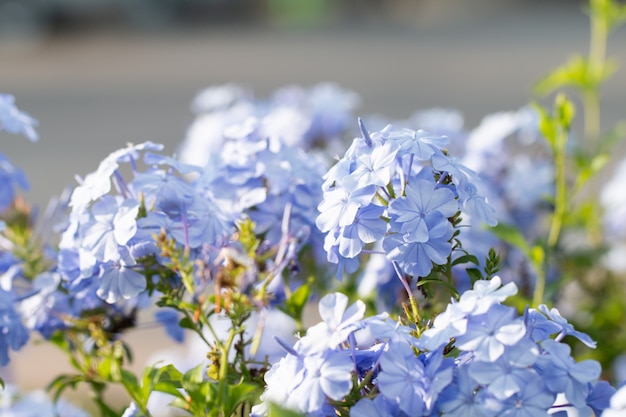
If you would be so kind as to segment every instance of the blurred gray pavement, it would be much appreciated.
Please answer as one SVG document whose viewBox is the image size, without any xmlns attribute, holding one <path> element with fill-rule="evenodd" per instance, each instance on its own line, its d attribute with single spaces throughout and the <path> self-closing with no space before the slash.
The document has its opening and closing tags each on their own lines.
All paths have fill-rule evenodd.
<svg viewBox="0 0 626 417">
<path fill-rule="evenodd" d="M 529 6 L 495 7 L 496 2 L 477 0 L 448 11 L 434 8 L 423 15 L 394 16 L 385 20 L 370 19 L 360 22 L 330 23 L 322 26 L 297 29 L 260 24 L 218 25 L 144 34 L 127 30 L 106 29 L 61 33 L 38 43 L 16 44 L 0 40 L 0 91 L 16 95 L 18 106 L 39 120 L 40 143 L 32 144 L 21 138 L 2 136 L 2 151 L 28 174 L 32 187 L 25 199 L 41 206 L 66 185 L 74 185 L 74 175 L 92 172 L 103 157 L 127 143 L 149 140 L 166 144 L 167 153 L 174 153 L 193 117 L 188 106 L 196 92 L 208 85 L 235 82 L 250 86 L 260 98 L 291 82 L 308 86 L 328 80 L 360 93 L 363 103 L 358 115 L 377 113 L 393 117 L 406 117 L 418 109 L 443 106 L 457 108 L 466 115 L 467 126 L 475 126 L 489 112 L 517 109 L 528 102 L 534 81 L 576 52 L 585 53 L 588 47 L 588 20 L 577 5 L 563 7 L 564 2 L 531 2 Z M 604 88 L 604 120 L 609 123 L 626 118 L 626 67 L 621 70 Z M 57 370 L 36 365 L 51 361 L 33 352 L 34 363 L 20 353 L 13 372 L 17 379 L 35 381 L 37 386 L 47 383 Z M 626 34 L 623 30 L 612 36 L 608 53 L 626 66 Z M 141 333 L 135 336 L 136 341 L 158 346 Z"/>
<path fill-rule="evenodd" d="M 439 9 L 424 16 L 405 16 L 397 22 L 391 19 L 329 24 L 321 27 L 295 30 L 264 25 L 219 25 L 145 34 L 125 30 L 103 29 L 93 32 L 63 33 L 37 44 L 19 46 L 0 40 L 0 91 L 16 95 L 18 106 L 39 120 L 41 140 L 36 144 L 12 137 L 3 137 L 2 151 L 27 172 L 32 186 L 27 200 L 41 205 L 66 185 L 74 185 L 74 174 L 84 175 L 93 170 L 104 156 L 127 143 L 149 140 L 166 144 L 166 152 L 174 153 L 192 119 L 189 104 L 195 93 L 208 85 L 232 82 L 247 84 L 261 98 L 284 84 L 297 83 L 308 86 L 323 81 L 334 81 L 361 94 L 363 103 L 359 115 L 377 113 L 393 117 L 405 117 L 418 109 L 440 106 L 459 108 L 466 116 L 467 125 L 473 126 L 488 112 L 516 109 L 528 102 L 533 82 L 575 52 L 587 52 L 588 21 L 578 6 L 558 7 L 532 2 L 533 6 L 501 8 L 492 13 L 493 1 L 476 0 L 474 8 L 451 9 L 449 17 Z M 626 118 L 626 78 L 623 71 L 613 78 L 605 90 L 605 121 Z M 612 36 L 609 53 L 626 63 L 626 35 L 622 32 Z"/>
</svg>

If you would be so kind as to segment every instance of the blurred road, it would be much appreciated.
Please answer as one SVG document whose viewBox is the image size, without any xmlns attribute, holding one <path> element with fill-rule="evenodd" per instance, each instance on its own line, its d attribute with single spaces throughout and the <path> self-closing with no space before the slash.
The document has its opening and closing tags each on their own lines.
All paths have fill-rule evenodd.
<svg viewBox="0 0 626 417">
<path fill-rule="evenodd" d="M 63 33 L 39 44 L 22 47 L 0 41 L 0 91 L 14 94 L 20 107 L 40 121 L 41 143 L 33 144 L 11 137 L 3 140 L 2 149 L 14 162 L 28 173 L 32 186 L 27 200 L 41 205 L 66 185 L 73 185 L 74 174 L 83 175 L 93 170 L 104 156 L 128 142 L 150 140 L 166 144 L 166 151 L 174 152 L 192 118 L 188 105 L 197 91 L 211 84 L 238 82 L 252 87 L 261 98 L 284 84 L 297 83 L 309 86 L 321 81 L 334 81 L 361 94 L 363 102 L 360 115 L 376 113 L 403 118 L 418 109 L 439 106 L 455 107 L 464 112 L 471 127 L 489 112 L 515 109 L 528 102 L 533 82 L 574 53 L 587 51 L 587 17 L 576 7 L 561 8 L 551 7 L 546 2 L 493 15 L 480 8 L 481 3 L 492 4 L 481 0 L 474 3 L 476 10 L 465 10 L 468 14 L 447 19 L 437 16 L 437 21 L 405 20 L 394 26 L 390 20 L 293 30 L 262 25 L 219 26 L 148 34 L 103 29 L 95 32 Z M 605 90 L 605 120 L 624 118 L 623 110 L 626 106 L 626 76 L 619 75 L 613 78 Z M 613 35 L 609 52 L 623 62 L 626 55 L 624 32 Z"/>
<path fill-rule="evenodd" d="M 128 142 L 152 141 L 164 143 L 169 153 L 174 153 L 193 117 L 188 106 L 195 93 L 208 85 L 235 82 L 251 86 L 260 98 L 285 84 L 297 83 L 309 86 L 322 81 L 333 81 L 362 95 L 361 115 L 376 113 L 404 118 L 416 110 L 438 106 L 453 107 L 465 112 L 467 124 L 472 127 L 488 112 L 517 109 L 528 102 L 533 82 L 575 52 L 586 53 L 588 42 L 588 21 L 578 6 L 556 7 L 547 1 L 490 13 L 494 2 L 478 0 L 447 16 L 439 14 L 403 18 L 396 26 L 392 20 L 327 24 L 319 28 L 293 29 L 260 24 L 179 29 L 165 33 L 144 34 L 114 29 L 61 33 L 41 43 L 24 45 L 0 41 L 0 91 L 16 95 L 18 106 L 39 120 L 40 143 L 34 144 L 18 138 L 3 136 L 2 151 L 27 172 L 33 187 L 26 200 L 41 205 L 67 185 L 74 185 L 73 177 L 93 171 L 104 156 Z M 608 123 L 626 118 L 626 67 L 605 87 L 603 119 Z M 37 386 L 49 380 L 56 370 L 36 368 L 27 358 L 16 362 L 15 375 L 24 380 L 37 376 Z M 625 31 L 613 35 L 608 53 L 626 64 Z"/>
</svg>

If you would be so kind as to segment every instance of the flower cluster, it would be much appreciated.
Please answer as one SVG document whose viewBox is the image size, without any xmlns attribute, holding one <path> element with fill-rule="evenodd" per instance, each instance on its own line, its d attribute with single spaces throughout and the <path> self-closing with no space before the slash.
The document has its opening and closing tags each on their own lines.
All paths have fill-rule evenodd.
<svg viewBox="0 0 626 417">
<path fill-rule="evenodd" d="M 22 321 L 19 302 L 28 294 L 26 289 L 19 289 L 23 272 L 23 265 L 15 254 L 15 244 L 5 236 L 13 225 L 0 220 L 0 343 L 0 366 L 6 365 L 9 361 L 9 349 L 16 351 L 25 345 L 29 338 L 28 332 Z M 38 123 L 27 114 L 19 110 L 15 105 L 15 98 L 7 94 L 0 94 L 0 132 L 5 131 L 9 133 L 23 135 L 32 141 L 36 141 L 39 137 L 33 127 Z M 9 207 L 16 203 L 16 195 L 15 184 L 24 189 L 28 189 L 28 184 L 24 175 L 20 169 L 14 166 L 4 154 L 0 153 L 0 213 L 7 213 Z M 16 208 L 15 219 L 21 221 L 28 221 L 18 213 Z M 20 291 L 15 291 L 16 286 Z"/>
<path fill-rule="evenodd" d="M 38 135 L 34 128 L 38 122 L 24 112 L 18 109 L 15 105 L 15 99 L 12 95 L 6 94 L 0 94 L 0 132 L 4 131 L 18 135 L 22 135 L 34 142 L 38 140 Z M 18 168 L 14 166 L 4 154 L 0 153 L 0 211 L 5 211 L 14 200 L 16 196 L 15 185 L 26 191 L 29 186 L 25 174 Z"/>
<path fill-rule="evenodd" d="M 337 274 L 340 278 L 344 271 L 354 272 L 359 264 L 358 257 L 366 245 L 382 240 L 382 247 L 388 259 L 396 264 L 402 272 L 416 278 L 428 276 L 434 265 L 446 264 L 454 249 L 453 238 L 462 212 L 490 225 L 496 225 L 493 209 L 477 191 L 475 173 L 446 151 L 447 137 L 433 135 L 421 130 L 402 129 L 396 130 L 390 125 L 379 131 L 369 132 L 361 121 L 361 137 L 355 139 L 346 153 L 324 177 L 324 199 L 318 207 L 321 213 L 317 219 L 317 227 L 327 233 L 324 246 L 328 254 L 328 261 L 339 265 Z"/>
<path fill-rule="evenodd" d="M 605 383 L 597 384 L 601 369 L 597 362 L 589 360 L 577 362 L 570 356 L 570 347 L 561 341 L 565 336 L 572 335 L 592 347 L 596 344 L 564 320 L 555 309 L 549 310 L 543 304 L 539 310 L 527 309 L 522 317 L 514 309 L 501 303 L 518 290 L 513 282 L 503 286 L 498 276 L 489 281 L 479 281 L 435 318 L 431 327 L 419 334 L 414 329 L 392 320 L 385 314 L 364 318 L 365 307 L 360 301 L 348 307 L 348 298 L 340 293 L 330 294 L 321 299 L 318 309 L 323 322 L 312 327 L 293 347 L 285 346 L 287 355 L 266 374 L 267 389 L 262 397 L 264 401 L 252 414 L 265 415 L 269 402 L 308 415 L 332 415 L 347 410 L 353 415 L 364 416 L 387 415 L 431 416 L 537 416 L 571 407 L 580 410 L 592 409 L 598 414 L 608 406 L 607 398 L 615 391 Z"/>
<path fill-rule="evenodd" d="M 188 130 L 186 138 L 181 147 L 179 153 L 181 160 L 195 165 L 204 166 L 210 159 L 211 155 L 219 155 L 227 138 L 229 130 L 253 120 L 260 136 L 270 139 L 273 151 L 278 143 L 291 147 L 308 150 L 319 146 L 333 148 L 340 146 L 345 133 L 350 130 L 354 119 L 353 112 L 358 105 L 360 100 L 357 94 L 331 83 L 321 83 L 307 90 L 297 85 L 284 87 L 276 91 L 270 99 L 265 100 L 255 99 L 251 91 L 239 85 L 231 84 L 210 87 L 200 92 L 194 99 L 192 105 L 196 118 Z"/>
<path fill-rule="evenodd" d="M 59 416 L 70 417 L 90 417 L 87 412 L 62 399 L 54 403 L 43 390 L 30 392 L 25 394 L 19 393 L 17 387 L 8 385 L 4 388 L 0 402 L 0 415 L 9 417 L 18 416 L 30 416 L 53 417 Z"/>
</svg>

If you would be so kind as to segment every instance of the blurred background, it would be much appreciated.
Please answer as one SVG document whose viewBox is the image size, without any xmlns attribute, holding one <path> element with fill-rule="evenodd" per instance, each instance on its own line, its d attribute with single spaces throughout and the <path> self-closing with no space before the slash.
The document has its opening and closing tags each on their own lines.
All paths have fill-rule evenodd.
<svg viewBox="0 0 626 417">
<path fill-rule="evenodd" d="M 150 140 L 166 144 L 166 152 L 174 153 L 193 117 L 188 105 L 197 92 L 210 85 L 236 82 L 252 88 L 258 97 L 267 97 L 275 88 L 294 83 L 308 87 L 323 81 L 335 82 L 361 95 L 360 116 L 375 113 L 403 119 L 418 109 L 453 106 L 465 114 L 467 127 L 475 126 L 486 113 L 516 109 L 528 102 L 533 82 L 574 53 L 586 53 L 588 42 L 588 20 L 582 9 L 584 2 L 575 0 L 315 0 L 0 0 L 0 90 L 17 96 L 17 105 L 39 120 L 40 142 L 36 145 L 12 137 L 2 143 L 3 152 L 28 173 L 32 188 L 26 199 L 40 206 L 66 185 L 74 185 L 74 175 L 91 173 L 105 155 L 129 142 Z M 604 121 L 611 122 L 621 118 L 626 107 L 626 77 L 617 73 L 604 90 Z M 611 37 L 609 54 L 625 63 L 626 44 L 623 31 Z"/>
<path fill-rule="evenodd" d="M 0 0 L 0 91 L 16 95 L 18 107 L 39 120 L 40 143 L 34 144 L 11 136 L 2 139 L 2 152 L 27 173 L 32 187 L 25 199 L 40 207 L 67 185 L 74 185 L 74 174 L 82 176 L 96 169 L 99 160 L 127 143 L 149 140 L 166 144 L 166 154 L 175 152 L 194 116 L 188 106 L 196 93 L 207 86 L 235 82 L 253 89 L 257 97 L 267 97 L 273 90 L 288 84 L 312 85 L 330 80 L 361 95 L 360 115 L 378 114 L 401 119 L 420 109 L 445 106 L 463 111 L 467 128 L 475 126 L 489 112 L 516 110 L 530 101 L 533 83 L 574 53 L 586 53 L 588 46 L 588 19 L 582 10 L 583 2 L 571 0 L 211 0 Z M 41 387 L 59 372 L 49 363 L 64 362 L 42 346 L 14 355 L 13 378 L 27 387 Z M 603 98 L 603 116 L 606 126 L 626 117 L 626 77 L 623 69 L 607 83 Z M 626 43 L 623 30 L 612 35 L 608 52 L 623 66 L 626 61 Z M 130 337 L 157 349 L 150 329 Z M 137 365 L 143 365 L 145 357 L 137 355 Z"/>
</svg>

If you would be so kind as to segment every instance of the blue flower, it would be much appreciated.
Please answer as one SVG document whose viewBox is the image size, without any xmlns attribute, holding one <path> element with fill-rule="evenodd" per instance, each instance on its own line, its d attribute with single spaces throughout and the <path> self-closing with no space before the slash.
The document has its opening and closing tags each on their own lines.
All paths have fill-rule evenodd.
<svg viewBox="0 0 626 417">
<path fill-rule="evenodd" d="M 23 190 L 28 190 L 29 185 L 25 175 L 20 169 L 14 166 L 4 154 L 0 153 L 0 212 L 3 211 L 13 203 L 16 194 L 15 187 L 17 185 Z"/>
<path fill-rule="evenodd" d="M 468 365 L 470 376 L 479 383 L 488 387 L 489 391 L 497 398 L 503 400 L 510 397 L 514 394 L 519 393 L 530 378 L 537 378 L 540 385 L 543 386 L 538 374 L 532 367 L 535 363 L 539 355 L 539 348 L 537 344 L 527 339 L 523 339 L 515 345 L 506 348 L 502 356 L 494 361 L 484 360 L 478 360 L 474 361 Z"/>
<path fill-rule="evenodd" d="M 555 395 L 547 391 L 540 377 L 535 375 L 526 379 L 520 389 L 505 402 L 503 410 L 498 416 L 507 417 L 545 417 L 553 404 L 555 399 Z"/>
<path fill-rule="evenodd" d="M 54 402 L 48 396 L 44 391 L 35 391 L 26 393 L 20 396 L 18 400 L 12 403 L 9 398 L 9 404 L 5 403 L 6 399 L 5 392 L 11 389 L 10 385 L 3 393 L 3 404 L 0 405 L 0 414 L 4 417 L 28 417 L 32 416 L 43 417 L 55 417 L 59 416 L 68 417 L 89 417 L 88 413 L 61 398 Z"/>
<path fill-rule="evenodd" d="M 138 295 L 146 289 L 146 277 L 132 268 L 137 266 L 127 249 L 124 248 L 121 252 L 119 260 L 106 262 L 102 265 L 100 274 L 99 285 L 97 291 L 97 295 L 108 303 L 115 303 L 119 300 L 132 298 Z"/>
<path fill-rule="evenodd" d="M 119 251 L 119 247 L 126 244 L 134 235 L 137 229 L 136 219 L 139 208 L 139 203 L 134 200 L 125 200 L 120 203 L 114 196 L 105 196 L 94 204 L 91 209 L 91 220 L 81 228 L 82 242 L 82 248 L 89 252 L 94 258 L 100 261 L 114 261 L 120 258 Z"/>
<path fill-rule="evenodd" d="M 473 288 L 462 293 L 459 302 L 459 307 L 467 313 L 478 314 L 486 313 L 493 305 L 498 304 L 502 302 L 509 297 L 517 294 L 518 289 L 515 283 L 508 283 L 502 286 L 502 281 L 499 276 L 495 276 L 489 280 L 479 280 L 475 282 Z"/>
<path fill-rule="evenodd" d="M 472 216 L 472 221 L 481 222 L 493 227 L 498 223 L 495 214 L 496 212 L 494 208 L 489 204 L 484 196 L 478 194 L 476 186 L 468 182 L 466 182 L 461 184 L 457 187 L 462 203 L 463 210 Z"/>
<path fill-rule="evenodd" d="M 604 410 L 602 417 L 623 417 L 626 412 L 626 384 L 619 389 L 615 393 L 610 400 L 610 407 Z"/>
<path fill-rule="evenodd" d="M 63 317 L 69 317 L 73 315 L 71 307 L 69 295 L 59 290 L 61 279 L 61 275 L 57 272 L 44 272 L 36 277 L 32 285 L 34 293 L 20 301 L 19 306 L 19 310 L 25 320 L 25 324 L 29 329 L 39 331 L 44 338 L 49 339 L 56 330 L 64 328 L 68 325 Z"/>
<path fill-rule="evenodd" d="M 442 394 L 439 408 L 443 416 L 484 417 L 492 417 L 498 414 L 503 408 L 503 404 L 489 393 L 487 390 L 479 389 L 478 385 L 470 376 L 466 367 L 459 367 L 454 383 L 446 388 Z"/>
<path fill-rule="evenodd" d="M 343 185 L 347 188 L 353 190 L 365 187 L 369 185 L 374 185 L 380 187 L 385 187 L 390 181 L 393 167 L 397 151 L 389 142 L 381 146 L 377 146 L 369 153 L 365 153 L 359 156 L 356 160 L 356 165 L 350 174 L 343 179 Z"/>
<path fill-rule="evenodd" d="M 444 188 L 435 188 L 434 183 L 423 180 L 418 180 L 407 185 L 405 189 L 405 196 L 393 200 L 389 205 L 389 214 L 391 218 L 391 230 L 405 234 L 405 238 L 409 239 L 413 242 L 425 242 L 429 240 L 429 226 L 426 219 L 436 219 L 440 221 L 446 221 L 442 218 L 452 217 L 458 210 L 458 203 L 453 192 Z M 438 212 L 440 215 L 433 214 Z"/>
<path fill-rule="evenodd" d="M 355 324 L 363 318 L 365 311 L 365 304 L 360 300 L 356 302 L 348 307 L 348 297 L 341 293 L 332 293 L 323 297 L 319 303 L 319 314 L 323 321 L 308 329 L 306 337 L 301 340 L 302 349 L 307 352 L 320 352 L 328 348 L 333 349 L 346 340 L 350 334 L 354 332 L 357 328 Z"/>
<path fill-rule="evenodd" d="M 8 364 L 9 360 L 8 352 L 9 348 L 16 352 L 26 344 L 29 338 L 29 333 L 21 321 L 21 318 L 15 310 L 14 305 L 14 300 L 12 294 L 0 289 L 0 366 L 4 366 Z"/>
<path fill-rule="evenodd" d="M 610 400 L 612 396 L 616 393 L 616 389 L 610 385 L 607 381 L 599 381 L 591 386 L 591 390 L 586 400 L 588 407 L 592 409 L 596 416 L 600 416 L 604 410 L 610 407 Z"/>
<path fill-rule="evenodd" d="M 384 206 L 371 205 L 359 208 L 352 224 L 342 228 L 336 243 L 338 245 L 339 253 L 346 258 L 352 258 L 360 254 L 365 243 L 372 243 L 380 239 L 385 235 L 387 228 L 387 224 L 381 217 L 385 210 Z"/>
<path fill-rule="evenodd" d="M 370 185 L 353 191 L 340 187 L 327 191 L 324 195 L 324 199 L 318 206 L 320 213 L 316 221 L 317 227 L 323 232 L 329 232 L 337 226 L 341 227 L 350 225 L 354 222 L 358 209 L 370 203 L 372 198 L 376 191 L 375 185 Z"/>
<path fill-rule="evenodd" d="M 357 257 L 349 258 L 342 256 L 339 252 L 338 246 L 336 243 L 340 232 L 340 228 L 326 235 L 324 242 L 324 249 L 327 253 L 327 261 L 333 264 L 337 264 L 336 277 L 341 282 L 344 272 L 353 273 L 359 268 L 359 261 Z"/>
<path fill-rule="evenodd" d="M 403 155 L 412 154 L 419 160 L 425 161 L 430 159 L 435 153 L 444 149 L 448 142 L 448 138 L 444 136 L 433 135 L 423 130 L 415 130 L 404 128 L 399 130 L 388 132 L 385 136 L 390 142 L 398 146 Z"/>
<path fill-rule="evenodd" d="M 69 204 L 72 209 L 72 213 L 82 213 L 85 208 L 92 202 L 97 200 L 106 194 L 111 190 L 112 178 L 119 168 L 119 162 L 129 162 L 135 171 L 135 163 L 139 156 L 139 151 L 148 150 L 159 150 L 163 149 L 163 145 L 153 143 L 148 141 L 137 145 L 130 145 L 125 148 L 120 149 L 108 155 L 99 165 L 96 171 L 89 174 L 83 179 L 77 178 L 80 184 L 73 190 Z M 121 191 L 127 192 L 127 184 L 120 184 L 121 176 L 117 175 L 115 178 L 117 184 Z"/>
<path fill-rule="evenodd" d="M 564 318 L 560 315 L 559 311 L 555 308 L 549 309 L 545 304 L 539 305 L 539 310 L 549 318 L 553 322 L 560 328 L 560 333 L 556 340 L 559 341 L 566 335 L 571 335 L 575 337 L 582 342 L 587 346 L 591 348 L 595 348 L 597 344 L 586 334 L 575 330 L 573 326 Z"/>
<path fill-rule="evenodd" d="M 15 105 L 15 97 L 9 94 L 0 94 L 0 131 L 6 131 L 13 134 L 21 134 L 23 135 L 33 142 L 37 141 L 40 138 L 34 128 L 37 124 L 37 121 L 27 114 L 19 110 Z"/>
<path fill-rule="evenodd" d="M 517 343 L 525 336 L 526 332 L 525 326 L 521 317 L 518 317 L 514 308 L 505 306 L 500 304 L 496 304 L 489 309 L 486 313 L 477 315 L 470 316 L 465 333 L 457 337 L 456 341 L 456 345 L 459 349 L 467 351 L 472 351 L 476 360 L 482 360 L 493 362 L 499 358 L 504 352 L 506 346 L 511 346 Z"/>
<path fill-rule="evenodd" d="M 404 343 L 391 343 L 380 359 L 381 370 L 377 376 L 378 388 L 383 396 L 397 404 L 399 408 L 410 416 L 423 415 L 426 407 L 424 400 L 427 388 L 425 384 L 427 378 L 425 372 L 423 363 L 418 359 L 410 346 Z"/>
<path fill-rule="evenodd" d="M 413 235 L 409 232 L 405 234 L 395 233 L 386 236 L 383 242 L 383 247 L 389 259 L 398 263 L 402 271 L 414 277 L 424 277 L 428 275 L 433 267 L 433 263 L 441 265 L 445 263 L 451 252 L 451 244 L 449 241 L 453 233 L 453 228 L 447 218 L 439 212 L 432 212 L 424 218 L 424 223 L 428 231 L 428 240 L 422 242 L 413 240 Z"/>
<path fill-rule="evenodd" d="M 433 167 L 440 172 L 445 172 L 452 176 L 453 180 L 457 185 L 477 176 L 476 172 L 475 172 L 466 166 L 457 158 L 453 156 L 443 154 L 442 152 L 433 153 L 432 160 Z"/>
<path fill-rule="evenodd" d="M 350 417 L 398 417 L 401 413 L 400 409 L 395 401 L 390 400 L 382 395 L 378 395 L 373 400 L 369 398 L 361 398 L 350 410 Z"/>
<path fill-rule="evenodd" d="M 161 308 L 154 314 L 157 321 L 164 326 L 167 335 L 177 342 L 181 344 L 184 340 L 185 331 L 183 327 L 179 323 L 182 316 L 177 310 Z"/>
<path fill-rule="evenodd" d="M 286 407 L 309 413 L 313 413 L 322 409 L 327 403 L 327 398 L 340 402 L 350 391 L 352 387 L 352 373 L 354 369 L 354 365 L 348 353 L 341 351 L 327 351 L 322 354 L 318 354 L 303 357 L 303 368 L 304 374 L 301 382 L 291 393 L 286 403 Z"/>
<path fill-rule="evenodd" d="M 538 371 L 544 380 L 547 388 L 554 393 L 564 393 L 567 399 L 574 407 L 581 408 L 586 405 L 586 399 L 590 391 L 589 383 L 595 381 L 600 376 L 601 368 L 598 362 L 591 360 L 587 360 L 576 363 L 570 355 L 571 350 L 569 346 L 550 339 L 543 341 L 541 345 L 545 353 L 540 356 L 535 366 Z"/>
</svg>

